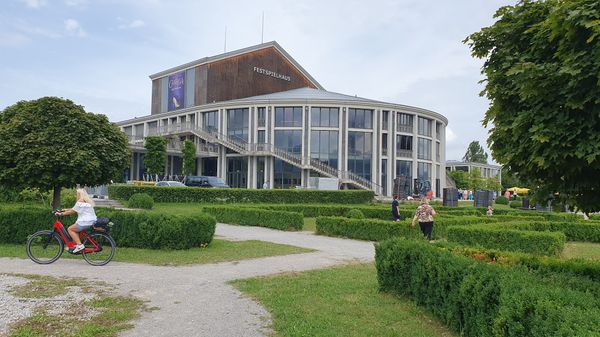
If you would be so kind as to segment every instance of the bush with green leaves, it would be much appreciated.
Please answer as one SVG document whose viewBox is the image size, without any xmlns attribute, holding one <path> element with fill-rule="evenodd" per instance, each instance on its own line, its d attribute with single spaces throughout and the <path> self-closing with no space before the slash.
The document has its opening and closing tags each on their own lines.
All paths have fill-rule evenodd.
<svg viewBox="0 0 600 337">
<path fill-rule="evenodd" d="M 410 298 L 420 305 L 425 307 L 451 329 L 466 337 L 484 337 L 501 336 L 510 337 L 533 336 L 594 336 L 600 334 L 600 317 L 599 300 L 588 293 L 566 288 L 561 284 L 556 284 L 545 278 L 529 273 L 524 269 L 480 262 L 427 243 L 402 239 L 391 239 L 376 244 L 376 263 L 379 286 L 381 290 Z"/>
<path fill-rule="evenodd" d="M 254 203 L 303 204 L 307 203 L 320 204 L 364 204 L 372 202 L 374 195 L 373 191 L 359 190 L 327 191 L 317 190 L 305 190 L 291 189 L 283 190 L 273 189 L 269 190 L 259 189 L 231 189 L 190 187 L 177 189 L 170 189 L 153 186 L 139 186 L 120 184 L 113 184 L 108 187 L 109 196 L 113 199 L 128 200 L 134 193 L 146 193 L 153 197 L 155 202 L 194 202 L 217 203 Z"/>
<path fill-rule="evenodd" d="M 470 246 L 521 252 L 531 253 L 543 255 L 558 255 L 563 251 L 566 238 L 564 233 L 558 232 L 545 232 L 527 231 L 503 228 L 495 225 L 489 225 L 453 226 L 447 228 L 447 237 L 448 241 L 455 242 L 465 245 Z"/>
<path fill-rule="evenodd" d="M 516 200 L 512 200 L 514 201 L 510 201 L 509 206 L 512 208 L 521 208 L 522 206 L 522 201 Z"/>
<path fill-rule="evenodd" d="M 508 204 L 508 199 L 506 197 L 502 196 L 498 196 L 495 200 L 496 205 L 497 204 L 506 205 Z"/>
<path fill-rule="evenodd" d="M 409 221 L 399 222 L 368 219 L 352 219 L 344 217 L 318 217 L 316 220 L 316 232 L 321 235 L 334 236 L 373 241 L 378 241 L 400 236 L 413 238 L 417 238 L 421 237 L 419 230 L 411 226 Z"/>
<path fill-rule="evenodd" d="M 352 209 L 347 212 L 346 217 L 353 219 L 364 219 L 365 217 L 365 215 L 360 210 L 356 209 Z"/>
<path fill-rule="evenodd" d="M 152 197 L 146 193 L 137 193 L 132 195 L 129 199 L 126 205 L 130 208 L 151 209 L 152 209 L 154 205 L 154 201 Z"/>
<path fill-rule="evenodd" d="M 203 207 L 203 211 L 214 216 L 218 222 L 230 224 L 265 227 L 283 230 L 301 230 L 303 226 L 304 221 L 301 213 L 293 212 L 267 210 L 255 208 L 242 208 L 235 206 L 211 206 L 209 207 Z"/>
<path fill-rule="evenodd" d="M 204 214 L 200 214 L 192 216 L 175 216 L 143 211 L 121 211 L 105 209 L 97 209 L 96 212 L 99 217 L 108 217 L 115 224 L 110 232 L 118 246 L 157 249 L 165 248 L 170 249 L 186 249 L 210 243 L 214 235 L 216 223 L 214 217 Z M 56 219 L 48 208 L 31 206 L 0 207 L 0 243 L 10 243 L 21 244 L 26 242 L 28 236 L 40 230 L 49 230 Z M 75 222 L 77 215 L 71 215 L 61 219 L 62 224 L 67 226 Z"/>
<path fill-rule="evenodd" d="M 543 221 L 530 221 L 516 220 L 518 221 L 508 222 L 497 225 L 504 228 L 531 231 L 543 231 L 560 232 L 564 233 L 568 241 L 600 242 L 600 222 L 595 222 L 591 221 L 585 222 Z"/>
</svg>

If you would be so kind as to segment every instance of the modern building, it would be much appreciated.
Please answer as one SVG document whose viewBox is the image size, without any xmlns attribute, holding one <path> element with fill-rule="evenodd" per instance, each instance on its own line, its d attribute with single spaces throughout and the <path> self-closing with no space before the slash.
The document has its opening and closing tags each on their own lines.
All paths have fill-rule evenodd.
<svg viewBox="0 0 600 337">
<path fill-rule="evenodd" d="M 466 172 L 470 172 L 476 168 L 480 170 L 481 176 L 485 178 L 489 178 L 493 177 L 498 179 L 501 183 L 501 166 L 489 164 L 472 162 L 457 161 L 453 160 L 446 161 L 446 171 L 452 171 L 461 170 Z"/>
<path fill-rule="evenodd" d="M 222 177 L 231 187 L 248 188 L 261 188 L 266 181 L 269 188 L 308 188 L 312 177 L 338 178 L 340 187 L 369 189 L 380 195 L 391 196 L 394 178 L 402 176 L 406 184 L 402 187 L 409 196 L 414 192 L 413 188 L 425 185 L 439 198 L 445 181 L 445 130 L 448 120 L 439 113 L 416 107 L 384 102 L 327 91 L 276 42 L 270 42 L 198 60 L 151 75 L 152 85 L 151 115 L 118 122 L 119 127 L 129 136 L 132 153 L 131 165 L 125 174 L 127 179 L 141 179 L 143 175 L 144 138 L 150 136 L 169 137 L 168 158 L 165 175 L 182 174 L 181 148 L 184 140 L 192 140 L 197 146 L 197 174 Z"/>
</svg>

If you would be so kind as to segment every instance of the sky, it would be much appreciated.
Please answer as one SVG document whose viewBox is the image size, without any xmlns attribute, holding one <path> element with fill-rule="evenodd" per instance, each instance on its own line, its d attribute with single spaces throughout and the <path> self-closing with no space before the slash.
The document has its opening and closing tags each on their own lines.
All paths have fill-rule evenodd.
<svg viewBox="0 0 600 337">
<path fill-rule="evenodd" d="M 0 9 L 0 110 L 19 101 L 51 96 L 64 97 L 84 106 L 87 111 L 105 114 L 114 122 L 150 114 L 151 86 L 149 75 L 200 58 L 259 44 L 263 33 L 265 42 L 275 40 L 327 90 L 372 99 L 420 107 L 438 112 L 448 118 L 446 160 L 461 160 L 470 141 L 477 140 L 486 148 L 487 130 L 480 124 L 490 102 L 479 95 L 482 89 L 481 60 L 471 58 L 468 46 L 461 42 L 470 34 L 494 23 L 493 15 L 500 6 L 515 4 L 516 0 L 431 0 L 361 1 L 293 0 L 247 1 L 130 0 L 3 0 Z M 260 28 L 264 12 L 264 32 Z"/>
</svg>

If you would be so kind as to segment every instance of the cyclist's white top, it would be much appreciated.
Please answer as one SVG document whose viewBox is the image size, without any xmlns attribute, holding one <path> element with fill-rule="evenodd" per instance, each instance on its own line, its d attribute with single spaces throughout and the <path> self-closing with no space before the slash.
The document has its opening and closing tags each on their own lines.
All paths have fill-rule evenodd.
<svg viewBox="0 0 600 337">
<path fill-rule="evenodd" d="M 83 223 L 88 223 L 96 221 L 97 219 L 93 206 L 91 204 L 84 202 L 76 202 L 76 203 L 73 208 L 73 210 L 77 212 L 78 216 L 76 223 L 82 224 Z"/>
</svg>

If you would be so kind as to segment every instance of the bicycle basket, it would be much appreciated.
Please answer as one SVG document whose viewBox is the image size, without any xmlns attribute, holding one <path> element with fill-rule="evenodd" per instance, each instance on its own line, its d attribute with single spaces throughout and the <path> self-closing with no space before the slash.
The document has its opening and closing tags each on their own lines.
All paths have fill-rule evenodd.
<svg viewBox="0 0 600 337">
<path fill-rule="evenodd" d="M 92 225 L 92 229 L 96 232 L 107 232 L 112 224 L 109 218 L 98 218 L 94 224 Z"/>
</svg>

